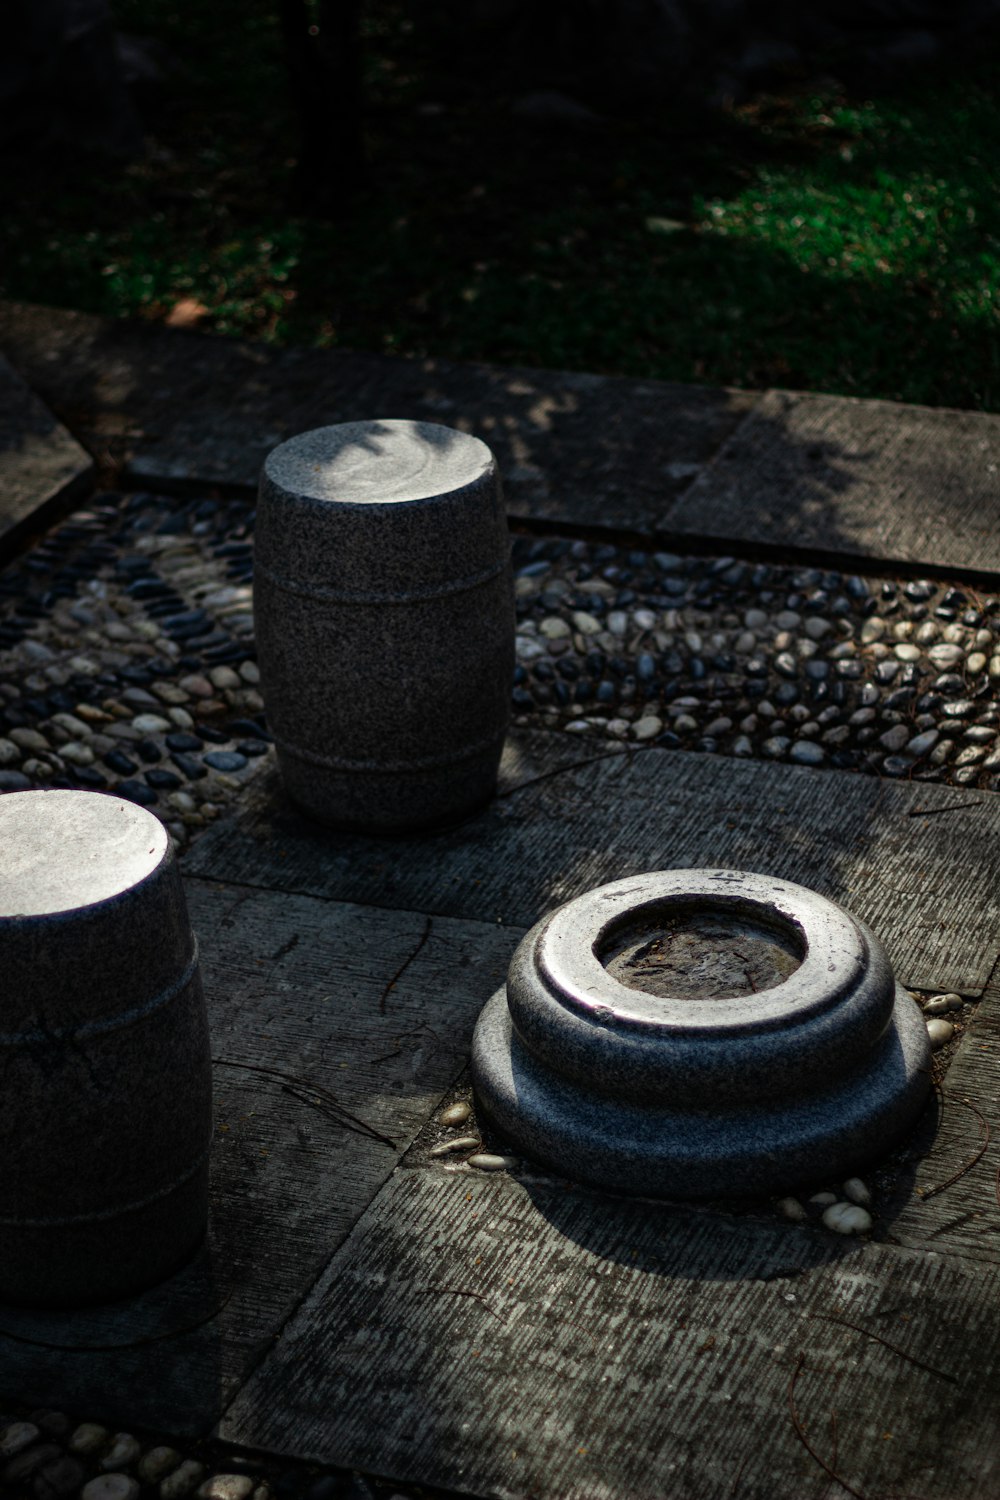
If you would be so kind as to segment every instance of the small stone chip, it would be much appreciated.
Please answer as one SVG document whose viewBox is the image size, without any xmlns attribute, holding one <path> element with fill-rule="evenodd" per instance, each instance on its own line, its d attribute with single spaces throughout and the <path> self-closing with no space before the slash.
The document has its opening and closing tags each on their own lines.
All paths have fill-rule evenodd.
<svg viewBox="0 0 1000 1500">
<path fill-rule="evenodd" d="M 441 1142 L 432 1148 L 428 1154 L 432 1157 L 438 1157 L 463 1150 L 474 1149 L 482 1144 L 477 1136 L 463 1136 L 454 1139 Z"/>
<path fill-rule="evenodd" d="M 822 1216 L 822 1222 L 828 1228 L 841 1235 L 850 1235 L 866 1233 L 873 1227 L 873 1221 L 871 1216 L 863 1206 L 840 1201 L 836 1202 L 826 1209 Z"/>
<path fill-rule="evenodd" d="M 464 1101 L 453 1104 L 444 1110 L 438 1117 L 439 1123 L 446 1126 L 459 1125 L 465 1123 L 470 1117 L 472 1113 L 471 1105 Z"/>
</svg>

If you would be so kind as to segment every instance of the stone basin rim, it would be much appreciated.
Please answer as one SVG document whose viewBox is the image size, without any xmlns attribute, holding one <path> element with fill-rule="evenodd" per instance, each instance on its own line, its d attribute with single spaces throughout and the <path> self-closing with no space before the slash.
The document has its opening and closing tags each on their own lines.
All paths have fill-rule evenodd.
<svg viewBox="0 0 1000 1500">
<path fill-rule="evenodd" d="M 679 1036 L 735 1036 L 771 1031 L 833 1011 L 878 964 L 881 946 L 863 925 L 826 897 L 770 875 L 724 869 L 680 869 L 651 872 L 613 882 L 567 903 L 537 926 L 534 942 L 536 971 L 553 1000 L 565 1009 L 600 1027 L 617 1031 Z M 661 997 L 619 983 L 604 966 L 599 955 L 624 925 L 632 925 L 670 910 L 741 915 L 789 936 L 802 954 L 798 968 L 780 983 L 749 996 Z M 886 965 L 885 1020 L 891 1015 L 894 988 Z"/>
</svg>

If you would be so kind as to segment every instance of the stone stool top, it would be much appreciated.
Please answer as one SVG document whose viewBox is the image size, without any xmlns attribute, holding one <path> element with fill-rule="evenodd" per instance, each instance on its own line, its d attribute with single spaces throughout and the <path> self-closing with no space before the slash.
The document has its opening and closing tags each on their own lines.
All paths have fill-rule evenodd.
<svg viewBox="0 0 1000 1500">
<path fill-rule="evenodd" d="M 13 794 L 0 798 L 0 919 L 49 916 L 77 911 L 107 901 L 140 884 L 160 865 L 170 847 L 166 829 L 154 816 L 128 801 L 87 791 L 47 790 Z"/>
<path fill-rule="evenodd" d="M 472 435 L 434 424 L 398 419 L 382 419 L 317 428 L 284 442 L 269 454 L 262 469 L 256 524 L 256 582 L 329 603 L 389 605 L 437 599 L 440 594 L 496 577 L 508 564 L 507 526 L 496 463 L 488 446 Z"/>
<path fill-rule="evenodd" d="M 395 504 L 439 497 L 474 485 L 493 469 L 494 459 L 488 447 L 479 439 L 437 424 L 400 419 L 384 419 L 317 428 L 284 442 L 267 455 L 263 473 L 273 485 L 304 500 L 331 501 L 348 505 Z"/>
</svg>

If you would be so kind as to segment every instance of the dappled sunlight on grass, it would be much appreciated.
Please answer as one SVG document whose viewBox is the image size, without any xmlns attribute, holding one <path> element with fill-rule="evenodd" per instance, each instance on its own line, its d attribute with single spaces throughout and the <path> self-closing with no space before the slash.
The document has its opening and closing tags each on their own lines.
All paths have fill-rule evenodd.
<svg viewBox="0 0 1000 1500">
<path fill-rule="evenodd" d="M 291 206 L 297 137 L 270 0 L 223 0 L 208 9 L 183 0 L 116 0 L 119 25 L 161 39 L 178 60 L 151 119 L 148 157 L 128 167 L 69 165 L 46 180 L 27 167 L 17 188 L 23 206 L 0 226 L 2 289 L 9 296 L 265 339 L 750 386 L 777 385 L 1000 410 L 1000 116 L 995 105 L 996 56 L 943 64 L 872 100 L 852 98 L 835 79 L 788 78 L 784 91 L 711 116 L 680 108 L 644 122 L 614 121 L 584 133 L 546 130 L 511 116 L 509 99 L 482 59 L 457 79 L 433 4 L 415 20 L 398 0 L 373 0 L 366 10 L 371 177 L 337 223 L 309 219 Z"/>
</svg>

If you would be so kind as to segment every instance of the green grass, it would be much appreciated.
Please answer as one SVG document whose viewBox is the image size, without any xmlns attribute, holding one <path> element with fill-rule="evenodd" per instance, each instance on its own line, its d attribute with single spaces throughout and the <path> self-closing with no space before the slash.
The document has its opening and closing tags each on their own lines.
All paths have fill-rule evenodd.
<svg viewBox="0 0 1000 1500">
<path fill-rule="evenodd" d="M 163 40 L 183 63 L 152 126 L 149 159 L 130 167 L 71 163 L 56 176 L 25 166 L 18 188 L 22 208 L 0 224 L 0 285 L 7 296 L 121 315 L 167 318 L 181 303 L 205 329 L 268 340 L 571 368 L 756 387 L 771 384 L 1000 411 L 1000 125 L 998 49 L 924 73 L 872 101 L 853 97 L 837 82 L 787 78 L 781 92 L 726 114 L 693 118 L 689 110 L 583 134 L 546 133 L 511 117 L 504 85 L 483 62 L 468 76 L 449 57 L 431 5 L 416 26 L 401 1 L 371 0 L 367 11 L 371 184 L 335 224 L 311 220 L 290 209 L 296 138 L 270 0 L 117 0 L 119 25 Z"/>
</svg>

